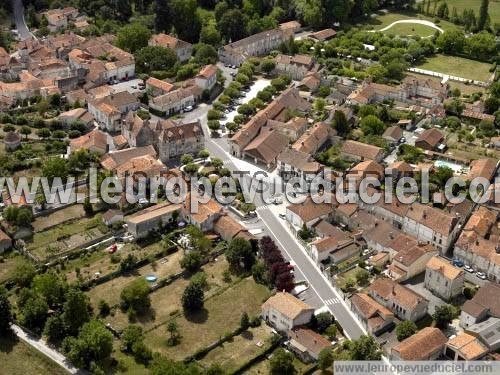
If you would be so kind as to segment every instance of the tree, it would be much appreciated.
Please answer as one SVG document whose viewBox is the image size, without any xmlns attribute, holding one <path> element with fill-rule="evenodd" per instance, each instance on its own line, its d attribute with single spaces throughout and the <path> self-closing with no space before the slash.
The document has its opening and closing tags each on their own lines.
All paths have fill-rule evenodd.
<svg viewBox="0 0 500 375">
<path fill-rule="evenodd" d="M 291 375 L 295 374 L 295 369 L 293 363 L 293 355 L 281 348 L 278 348 L 274 353 L 272 357 L 269 362 L 270 374 L 275 375 Z"/>
<path fill-rule="evenodd" d="M 83 205 L 84 210 L 86 215 L 89 216 L 91 216 L 93 213 L 93 208 L 89 198 L 87 196 L 84 200 Z"/>
<path fill-rule="evenodd" d="M 240 321 L 240 327 L 244 330 L 248 329 L 249 325 L 250 327 L 250 322 L 248 314 L 245 312 L 243 312 Z"/>
<path fill-rule="evenodd" d="M 318 365 L 320 369 L 324 372 L 329 369 L 330 369 L 333 363 L 333 356 L 332 349 L 330 348 L 325 348 L 319 353 L 318 360 Z"/>
<path fill-rule="evenodd" d="M 411 336 L 417 332 L 417 327 L 414 322 L 406 320 L 397 325 L 396 329 L 396 333 L 398 341 L 402 341 L 407 338 Z"/>
<path fill-rule="evenodd" d="M 56 343 L 63 339 L 67 334 L 65 325 L 62 319 L 60 313 L 49 317 L 46 322 L 44 328 L 43 334 L 47 339 L 48 342 L 52 343 Z"/>
<path fill-rule="evenodd" d="M 43 297 L 50 307 L 55 307 L 63 302 L 66 293 L 67 285 L 59 276 L 52 272 L 47 272 L 47 273 L 36 275 L 33 280 L 32 285 L 32 290 L 36 293 Z"/>
<path fill-rule="evenodd" d="M 204 159 L 205 160 L 210 156 L 210 152 L 206 149 L 203 149 L 199 151 L 197 156 L 200 158 Z"/>
<path fill-rule="evenodd" d="M 112 351 L 113 345 L 113 334 L 105 327 L 103 323 L 97 320 L 91 320 L 83 325 L 77 338 L 70 336 L 65 339 L 62 346 L 65 353 L 75 366 L 86 368 L 88 369 L 91 363 L 95 361 L 99 361 L 109 357 Z"/>
<path fill-rule="evenodd" d="M 220 128 L 220 124 L 219 120 L 208 120 L 207 124 L 208 128 L 213 132 L 211 133 L 217 133 L 217 132 Z"/>
<path fill-rule="evenodd" d="M 83 324 L 90 320 L 90 305 L 88 296 L 86 294 L 79 290 L 71 288 L 66 295 L 66 302 L 64 303 L 63 310 L 62 319 L 70 334 L 76 335 Z"/>
<path fill-rule="evenodd" d="M 369 115 L 367 116 L 362 118 L 361 123 L 360 121 L 360 126 L 362 130 L 365 135 L 379 135 L 383 133 L 384 131 L 385 126 L 383 122 L 377 117 L 373 115 Z"/>
<path fill-rule="evenodd" d="M 43 164 L 42 169 L 42 175 L 48 178 L 51 182 L 55 177 L 60 177 L 62 181 L 66 181 L 69 174 L 69 172 L 66 160 L 58 157 L 48 158 Z"/>
<path fill-rule="evenodd" d="M 488 18 L 489 18 L 488 12 L 489 0 L 482 0 L 481 2 L 478 19 L 477 22 L 477 29 L 479 30 L 483 30 L 485 29 L 488 22 Z"/>
<path fill-rule="evenodd" d="M 183 308 L 185 313 L 194 312 L 199 310 L 203 308 L 204 302 L 204 292 L 200 285 L 196 283 L 190 283 L 185 289 L 182 296 L 181 300 Z"/>
<path fill-rule="evenodd" d="M 340 136 L 344 137 L 348 134 L 349 130 L 349 126 L 347 118 L 344 112 L 338 110 L 334 112 L 333 122 L 332 123 L 332 127 L 337 130 L 337 132 Z"/>
<path fill-rule="evenodd" d="M 466 39 L 466 43 L 465 48 L 471 59 L 488 60 L 493 56 L 497 54 L 497 46 L 495 42 L 495 37 L 490 33 L 486 31 L 482 31 L 482 32 L 474 34 Z"/>
<path fill-rule="evenodd" d="M 203 259 L 202 255 L 197 251 L 192 251 L 185 255 L 180 262 L 181 267 L 191 273 L 194 273 L 198 271 L 202 265 Z"/>
<path fill-rule="evenodd" d="M 215 64 L 218 58 L 217 50 L 211 45 L 209 44 L 198 43 L 200 44 L 196 45 L 196 49 L 194 55 L 194 60 L 198 63 L 204 65 L 211 64 Z"/>
<path fill-rule="evenodd" d="M 212 23 L 208 23 L 204 25 L 203 26 L 200 33 L 200 42 L 214 46 L 218 46 L 220 43 L 221 39 L 221 35 L 219 31 L 216 26 Z"/>
<path fill-rule="evenodd" d="M 147 27 L 137 22 L 125 25 L 118 31 L 116 41 L 116 45 L 120 48 L 131 53 L 134 53 L 142 48 L 148 46 L 148 42 L 151 37 L 151 33 Z"/>
<path fill-rule="evenodd" d="M 172 321 L 168 323 L 167 328 L 168 333 L 169 331 L 170 336 L 168 340 L 168 345 L 170 346 L 174 346 L 178 344 L 179 342 L 180 337 L 179 332 L 179 327 L 176 321 Z"/>
<path fill-rule="evenodd" d="M 144 337 L 144 335 L 142 327 L 137 325 L 129 325 L 123 332 L 121 336 L 121 340 L 123 344 L 125 350 L 129 352 L 132 352 L 133 345 L 138 342 L 139 342 L 143 341 Z"/>
<path fill-rule="evenodd" d="M 170 26 L 171 14 L 169 0 L 155 0 L 154 10 L 155 18 L 155 28 L 156 32 L 163 32 L 168 30 Z"/>
<path fill-rule="evenodd" d="M 105 317 L 109 315 L 111 310 L 109 305 L 106 301 L 101 299 L 98 304 L 99 315 L 102 317 Z"/>
<path fill-rule="evenodd" d="M 450 29 L 452 30 L 447 30 L 439 36 L 436 40 L 436 45 L 441 48 L 443 52 L 451 54 L 457 54 L 463 52 L 466 42 L 464 33 L 458 29 Z"/>
<path fill-rule="evenodd" d="M 185 154 L 181 156 L 181 164 L 184 165 L 188 164 L 193 162 L 194 159 L 192 155 L 190 154 Z"/>
<path fill-rule="evenodd" d="M 5 338 L 10 331 L 10 324 L 12 321 L 12 317 L 10 301 L 8 299 L 7 290 L 2 286 L 0 286 L 0 335 Z"/>
<path fill-rule="evenodd" d="M 253 251 L 252 247 L 249 241 L 243 238 L 239 237 L 232 239 L 225 254 L 228 262 L 231 268 L 238 271 L 250 271 L 252 267 L 255 262 L 255 255 Z"/>
<path fill-rule="evenodd" d="M 20 130 L 20 133 L 24 135 L 25 135 L 25 139 L 29 138 L 28 137 L 32 132 L 31 128 L 28 126 L 22 126 Z"/>
<path fill-rule="evenodd" d="M 315 330 L 320 333 L 323 333 L 334 321 L 333 316 L 328 312 L 324 312 L 319 314 L 315 317 Z"/>
<path fill-rule="evenodd" d="M 165 71 L 173 68 L 178 61 L 176 53 L 171 49 L 160 46 L 147 46 L 142 48 L 135 53 L 135 58 L 136 68 L 138 73 L 144 73 L 148 74 L 155 71 Z"/>
<path fill-rule="evenodd" d="M 231 40 L 233 42 L 241 39 L 245 37 L 246 33 L 246 25 L 244 17 L 242 13 L 239 9 L 230 9 L 223 13 L 223 14 L 218 22 L 218 28 L 222 35 L 227 41 Z"/>
<path fill-rule="evenodd" d="M 26 327 L 35 331 L 40 332 L 43 328 L 48 315 L 48 310 L 49 308 L 45 299 L 40 295 L 33 292 L 23 303 L 20 309 L 21 314 L 20 319 L 21 324 Z"/>
<path fill-rule="evenodd" d="M 444 305 L 440 306 L 436 306 L 434 314 L 432 316 L 432 317 L 435 322 L 436 326 L 439 328 L 446 328 L 451 321 L 453 320 L 454 314 L 454 310 L 453 306 L 449 305 Z"/>
<path fill-rule="evenodd" d="M 13 271 L 12 278 L 14 282 L 19 288 L 28 287 L 31 283 L 36 274 L 36 270 L 33 264 L 26 260 L 23 259 L 18 261 Z"/>
<path fill-rule="evenodd" d="M 314 110 L 317 112 L 323 112 L 326 106 L 326 100 L 323 98 L 319 97 L 315 99 L 313 104 Z"/>
<path fill-rule="evenodd" d="M 131 309 L 139 313 L 143 313 L 149 308 L 151 303 L 149 293 L 150 289 L 147 281 L 142 278 L 138 278 L 126 286 L 122 291 L 120 296 L 122 303 L 123 309 Z"/>
<path fill-rule="evenodd" d="M 272 59 L 263 59 L 260 64 L 260 70 L 265 73 L 268 74 L 269 74 L 274 70 L 276 66 L 276 62 Z"/>
<path fill-rule="evenodd" d="M 42 138 L 43 139 L 49 138 L 51 135 L 51 133 L 49 129 L 47 128 L 40 128 L 42 129 L 38 129 L 36 133 L 38 137 Z"/>
<path fill-rule="evenodd" d="M 465 104 L 459 99 L 455 98 L 450 101 L 445 101 L 444 106 L 445 110 L 453 114 L 458 116 L 462 113 L 465 108 Z"/>
<path fill-rule="evenodd" d="M 360 284 L 366 284 L 368 281 L 369 277 L 369 273 L 367 270 L 363 269 L 359 269 L 356 273 L 355 277 L 356 277 L 357 282 Z"/>
<path fill-rule="evenodd" d="M 380 348 L 378 344 L 372 336 L 362 336 L 356 340 L 350 341 L 350 351 L 352 360 L 381 360 L 381 353 Z"/>
<path fill-rule="evenodd" d="M 198 41 L 200 33 L 201 25 L 197 11 L 197 0 L 171 0 L 172 23 L 180 39 L 193 43 Z"/>
</svg>

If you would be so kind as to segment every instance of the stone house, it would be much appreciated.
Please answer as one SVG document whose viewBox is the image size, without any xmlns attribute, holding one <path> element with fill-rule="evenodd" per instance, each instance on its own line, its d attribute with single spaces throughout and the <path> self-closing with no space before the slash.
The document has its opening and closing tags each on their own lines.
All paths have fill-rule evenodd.
<svg viewBox="0 0 500 375">
<path fill-rule="evenodd" d="M 285 292 L 277 292 L 274 296 L 270 297 L 261 307 L 261 315 L 263 319 L 277 330 L 281 332 L 287 332 L 292 329 L 301 326 L 307 325 L 311 320 L 314 312 L 314 308 L 290 294 Z"/>
<path fill-rule="evenodd" d="M 447 260 L 436 256 L 431 258 L 427 263 L 426 268 L 424 284 L 426 288 L 446 301 L 450 300 L 454 297 L 461 294 L 464 286 L 465 274 L 463 270 L 450 264 Z"/>
</svg>

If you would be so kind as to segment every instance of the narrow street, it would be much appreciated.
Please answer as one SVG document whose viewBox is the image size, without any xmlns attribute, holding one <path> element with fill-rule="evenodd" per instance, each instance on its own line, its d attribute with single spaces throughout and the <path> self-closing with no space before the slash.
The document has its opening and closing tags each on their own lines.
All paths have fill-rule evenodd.
<svg viewBox="0 0 500 375">
<path fill-rule="evenodd" d="M 22 0 L 12 0 L 13 15 L 15 24 L 18 31 L 19 39 L 24 40 L 34 36 L 29 30 L 26 24 L 24 16 L 24 8 Z"/>
</svg>

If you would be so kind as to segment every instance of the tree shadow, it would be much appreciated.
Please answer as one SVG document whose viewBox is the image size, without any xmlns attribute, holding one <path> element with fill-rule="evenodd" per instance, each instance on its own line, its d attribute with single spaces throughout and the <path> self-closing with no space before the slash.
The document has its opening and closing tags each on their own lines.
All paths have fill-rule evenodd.
<svg viewBox="0 0 500 375">
<path fill-rule="evenodd" d="M 250 331 L 247 330 L 243 332 L 242 331 L 241 335 L 244 339 L 249 340 L 253 340 L 254 336 L 254 334 Z"/>
<path fill-rule="evenodd" d="M 189 312 L 185 314 L 186 319 L 190 322 L 197 324 L 201 324 L 205 323 L 208 319 L 208 311 L 205 307 L 200 310 L 195 312 Z"/>
<path fill-rule="evenodd" d="M 0 352 L 5 353 L 10 353 L 18 342 L 19 340 L 15 334 L 11 331 L 11 332 L 6 334 L 1 337 L 0 338 Z"/>
<path fill-rule="evenodd" d="M 138 314 L 136 318 L 136 321 L 144 324 L 150 322 L 155 321 L 156 317 L 156 313 L 155 309 L 151 308 L 149 308 L 141 314 Z"/>
</svg>

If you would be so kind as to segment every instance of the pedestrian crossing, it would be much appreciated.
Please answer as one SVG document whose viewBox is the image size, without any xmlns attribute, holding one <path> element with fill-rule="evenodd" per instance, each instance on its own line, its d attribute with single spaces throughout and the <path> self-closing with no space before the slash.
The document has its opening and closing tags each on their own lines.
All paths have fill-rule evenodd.
<svg viewBox="0 0 500 375">
<path fill-rule="evenodd" d="M 333 305 L 341 302 L 339 298 L 333 297 L 335 298 L 332 298 L 325 300 L 324 301 L 327 306 L 329 305 Z"/>
<path fill-rule="evenodd" d="M 263 211 L 268 209 L 269 208 L 265 205 L 261 206 L 260 206 L 256 208 L 256 211 Z"/>
</svg>

